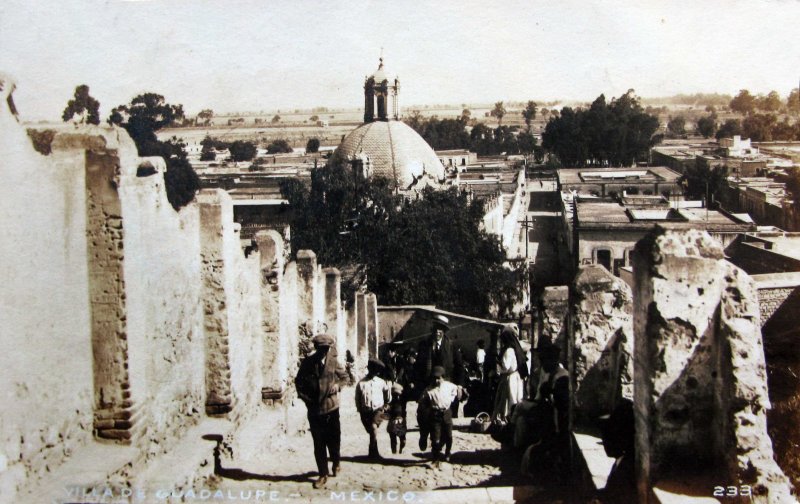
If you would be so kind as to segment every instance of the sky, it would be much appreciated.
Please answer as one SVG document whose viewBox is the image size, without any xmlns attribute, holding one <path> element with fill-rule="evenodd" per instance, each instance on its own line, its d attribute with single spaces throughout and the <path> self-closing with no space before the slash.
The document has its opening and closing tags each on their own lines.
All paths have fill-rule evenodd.
<svg viewBox="0 0 800 504">
<path fill-rule="evenodd" d="M 554 99 L 591 101 L 601 93 L 617 97 L 633 87 L 640 97 L 668 96 L 679 93 L 714 92 L 733 94 L 745 87 L 755 94 L 775 90 L 785 97 L 800 79 L 800 1 L 721 0 L 557 1 L 396 1 L 116 0 L 4 0 L 0 5 L 0 70 L 16 79 L 15 102 L 23 120 L 58 120 L 76 85 L 87 84 L 101 104 L 101 117 L 143 91 L 160 93 L 171 103 L 181 103 L 190 116 L 207 107 L 218 113 L 318 107 L 357 108 L 363 105 L 363 78 L 375 70 L 383 48 L 387 73 L 401 78 L 401 104 L 451 104 Z"/>
</svg>

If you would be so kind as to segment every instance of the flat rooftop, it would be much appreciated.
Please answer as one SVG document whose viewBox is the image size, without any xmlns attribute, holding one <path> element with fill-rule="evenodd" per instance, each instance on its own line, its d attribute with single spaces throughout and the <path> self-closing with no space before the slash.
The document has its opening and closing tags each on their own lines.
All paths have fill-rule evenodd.
<svg viewBox="0 0 800 504">
<path fill-rule="evenodd" d="M 677 182 L 681 174 L 667 167 L 659 166 L 660 167 L 632 168 L 565 168 L 557 170 L 558 178 L 563 185 L 593 184 L 610 182 L 631 183 L 629 184 L 664 182 L 670 183 Z"/>
</svg>

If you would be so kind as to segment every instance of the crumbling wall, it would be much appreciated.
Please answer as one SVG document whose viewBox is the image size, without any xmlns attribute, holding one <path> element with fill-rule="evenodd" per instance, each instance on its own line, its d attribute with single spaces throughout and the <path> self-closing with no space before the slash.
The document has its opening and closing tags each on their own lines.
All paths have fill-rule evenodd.
<svg viewBox="0 0 800 504">
<path fill-rule="evenodd" d="M 3 154 L 0 163 L 3 181 L 0 198 L 0 262 L 2 269 L 0 288 L 0 340 L 5 351 L 0 354 L 0 381 L 4 395 L 4 405 L 0 412 L 0 495 L 9 502 L 28 478 L 34 478 L 53 468 L 91 438 L 93 419 L 93 387 L 86 230 L 84 157 L 76 153 L 45 158 L 34 150 L 24 130 L 9 110 L 6 101 L 14 84 L 5 76 L 0 76 L 0 144 Z"/>
<path fill-rule="evenodd" d="M 200 254 L 199 217 L 197 205 L 189 205 L 177 213 L 167 201 L 163 176 L 165 165 L 162 158 L 149 158 L 135 162 L 120 158 L 119 195 L 121 213 L 119 219 L 121 231 L 124 235 L 124 255 L 120 266 L 124 276 L 124 292 L 116 294 L 126 307 L 126 316 L 117 323 L 126 324 L 126 353 L 131 407 L 121 412 L 109 434 L 127 436 L 150 455 L 167 450 L 185 427 L 196 422 L 202 414 L 205 391 L 203 376 L 204 365 L 202 313 L 200 303 Z M 149 176 L 137 176 L 138 165 L 153 167 Z M 145 439 L 136 439 L 147 426 Z M 106 340 L 110 334 L 101 332 L 98 337 Z M 97 267 L 97 261 L 92 257 L 89 267 Z"/>
<path fill-rule="evenodd" d="M 592 420 L 602 415 L 610 414 L 620 397 L 633 399 L 633 310 L 631 290 L 625 282 L 614 276 L 601 265 L 580 266 L 571 287 L 569 325 L 570 331 L 569 357 L 570 373 L 573 381 L 574 405 L 578 420 Z"/>
<path fill-rule="evenodd" d="M 263 349 L 262 364 L 263 376 L 262 397 L 269 404 L 280 398 L 285 390 L 288 382 L 287 349 L 284 338 L 281 338 L 281 323 L 280 298 L 283 281 L 284 258 L 282 237 L 275 230 L 259 231 L 256 236 L 261 262 L 260 278 L 261 282 L 261 304 L 263 331 Z"/>
<path fill-rule="evenodd" d="M 640 500 L 648 503 L 652 486 L 665 482 L 699 478 L 711 487 L 721 481 L 750 486 L 759 502 L 786 502 L 790 497 L 786 478 L 772 459 L 772 448 L 766 429 L 766 411 L 769 407 L 763 351 L 759 329 L 758 305 L 752 280 L 739 269 L 725 261 L 722 246 L 703 231 L 667 232 L 658 228 L 637 244 L 634 258 L 635 406 L 636 422 L 637 478 Z"/>
<path fill-rule="evenodd" d="M 566 357 L 567 343 L 567 318 L 569 311 L 569 288 L 566 286 L 552 286 L 544 288 L 539 304 L 537 327 L 538 331 L 537 345 L 544 341 L 555 344 L 562 350 L 562 357 Z"/>
<path fill-rule="evenodd" d="M 263 377 L 261 368 L 263 347 L 262 307 L 260 274 L 261 258 L 256 252 L 246 259 L 240 245 L 238 224 L 233 222 L 233 208 L 231 199 L 224 191 L 217 189 L 202 190 L 198 197 L 201 219 L 201 255 L 203 263 L 203 289 L 204 321 L 206 332 L 206 384 L 207 388 L 206 411 L 210 414 L 226 414 L 233 411 L 233 418 L 245 414 L 245 407 L 259 404 Z"/>
</svg>

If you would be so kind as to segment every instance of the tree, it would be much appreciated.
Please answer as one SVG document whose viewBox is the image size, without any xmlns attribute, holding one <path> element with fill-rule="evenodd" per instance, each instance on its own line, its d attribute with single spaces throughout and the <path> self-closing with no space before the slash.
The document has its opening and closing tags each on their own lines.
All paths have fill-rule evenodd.
<svg viewBox="0 0 800 504">
<path fill-rule="evenodd" d="M 280 122 L 281 118 L 280 116 L 281 115 L 275 114 L 271 120 L 271 123 L 275 124 L 279 122 Z"/>
<path fill-rule="evenodd" d="M 704 200 L 708 204 L 713 200 L 719 200 L 721 194 L 725 189 L 727 185 L 728 170 L 727 166 L 717 166 L 711 169 L 706 165 L 697 165 L 695 166 L 687 167 L 679 181 L 686 189 L 686 195 L 688 199 L 695 200 Z"/>
<path fill-rule="evenodd" d="M 531 122 L 535 119 L 537 112 L 537 104 L 533 101 L 528 101 L 525 108 L 522 112 L 525 122 L 527 129 L 530 130 Z"/>
<path fill-rule="evenodd" d="M 742 135 L 756 142 L 772 141 L 772 130 L 777 122 L 777 117 L 773 114 L 753 114 L 742 120 Z"/>
<path fill-rule="evenodd" d="M 203 124 L 206 125 L 210 124 L 210 122 L 214 115 L 213 111 L 210 109 L 205 109 L 198 113 L 198 119 L 202 119 L 203 120 Z"/>
<path fill-rule="evenodd" d="M 706 138 L 708 138 L 714 135 L 717 129 L 716 115 L 712 113 L 712 114 L 702 117 L 698 119 L 696 127 L 699 134 Z"/>
<path fill-rule="evenodd" d="M 794 88 L 790 93 L 787 99 L 787 110 L 791 113 L 800 113 L 800 90 Z"/>
<path fill-rule="evenodd" d="M 99 125 L 100 121 L 99 110 L 99 102 L 89 94 L 89 87 L 86 85 L 78 85 L 75 89 L 73 98 L 68 103 L 62 114 L 62 120 L 65 122 L 71 121 L 76 115 L 80 116 L 79 123 Z"/>
<path fill-rule="evenodd" d="M 667 125 L 668 131 L 674 135 L 682 135 L 686 133 L 685 124 L 685 119 L 681 114 L 675 117 L 670 119 Z"/>
<path fill-rule="evenodd" d="M 504 106 L 504 102 L 500 101 L 495 103 L 493 108 L 490 114 L 492 117 L 496 117 L 498 121 L 498 126 L 502 124 L 502 118 L 506 115 L 506 110 Z"/>
<path fill-rule="evenodd" d="M 315 114 L 316 115 L 312 115 L 309 119 L 310 121 L 315 122 L 319 121 L 319 116 Z"/>
<path fill-rule="evenodd" d="M 467 108 L 463 108 L 460 118 L 464 123 L 468 123 L 471 118 L 471 111 Z"/>
<path fill-rule="evenodd" d="M 525 275 L 524 268 L 507 268 L 505 255 L 497 238 L 482 231 L 483 202 L 455 189 L 443 191 L 424 190 L 421 198 L 405 201 L 395 194 L 389 180 L 378 177 L 365 179 L 346 166 L 336 165 L 312 169 L 310 187 L 295 179 L 281 183 L 282 194 L 292 208 L 292 251 L 309 248 L 315 251 L 320 262 L 356 272 L 355 277 L 372 292 L 376 293 L 380 304 L 434 304 L 443 308 L 477 316 L 488 316 L 494 307 L 507 313 L 520 293 L 519 282 Z M 346 291 L 355 289 L 351 286 L 342 288 Z"/>
<path fill-rule="evenodd" d="M 779 94 L 775 91 L 772 91 L 765 96 L 759 96 L 756 102 L 757 108 L 763 111 L 768 112 L 778 112 L 782 105 L 782 101 Z"/>
<path fill-rule="evenodd" d="M 625 94 L 607 104 L 604 95 L 600 95 L 587 109 L 564 107 L 558 115 L 555 110 L 551 111 L 552 117 L 548 123 L 543 134 L 542 147 L 556 156 L 560 165 L 573 167 L 596 166 L 631 166 L 636 160 L 645 159 L 651 147 L 661 140 L 655 133 L 659 125 L 658 117 L 646 113 L 632 89 Z"/>
<path fill-rule="evenodd" d="M 282 139 L 278 139 L 270 143 L 267 148 L 267 154 L 289 153 L 293 153 L 293 150 L 287 140 Z"/>
<path fill-rule="evenodd" d="M 229 149 L 231 159 L 236 162 L 252 160 L 256 155 L 257 151 L 256 145 L 252 142 L 246 141 L 241 141 L 237 140 L 230 144 Z"/>
<path fill-rule="evenodd" d="M 166 103 L 163 96 L 155 93 L 144 93 L 133 98 L 129 104 L 117 106 L 113 109 L 108 120 L 109 124 L 117 125 L 125 129 L 134 141 L 140 156 L 162 156 L 168 166 L 164 175 L 167 197 L 174 209 L 178 210 L 192 201 L 196 192 L 199 188 L 199 179 L 186 158 L 185 145 L 178 139 L 174 137 L 168 141 L 158 141 L 155 131 L 182 121 L 184 117 L 182 105 L 173 105 Z"/>
<path fill-rule="evenodd" d="M 730 138 L 736 135 L 741 135 L 742 131 L 741 122 L 736 119 L 728 119 L 720 126 L 715 135 L 718 140 L 722 138 Z"/>
<path fill-rule="evenodd" d="M 737 96 L 732 99 L 729 106 L 732 111 L 738 112 L 744 114 L 749 114 L 755 109 L 756 103 L 756 98 L 750 94 L 749 90 L 742 89 Z"/>
<path fill-rule="evenodd" d="M 319 151 L 320 143 L 319 139 L 315 138 L 310 138 L 307 143 L 306 148 L 306 153 L 316 153 Z"/>
</svg>

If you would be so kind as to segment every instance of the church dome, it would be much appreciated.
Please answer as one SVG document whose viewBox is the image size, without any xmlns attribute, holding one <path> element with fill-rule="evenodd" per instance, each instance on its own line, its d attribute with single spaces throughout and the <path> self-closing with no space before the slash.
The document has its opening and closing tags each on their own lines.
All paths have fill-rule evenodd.
<svg viewBox="0 0 800 504">
<path fill-rule="evenodd" d="M 424 178 L 436 186 L 445 180 L 445 169 L 428 143 L 412 128 L 400 121 L 376 121 L 364 124 L 349 133 L 333 154 L 333 162 L 345 162 L 357 159 L 368 160 L 368 167 L 370 176 L 382 176 L 395 181 L 400 190 L 410 189 Z"/>
</svg>

